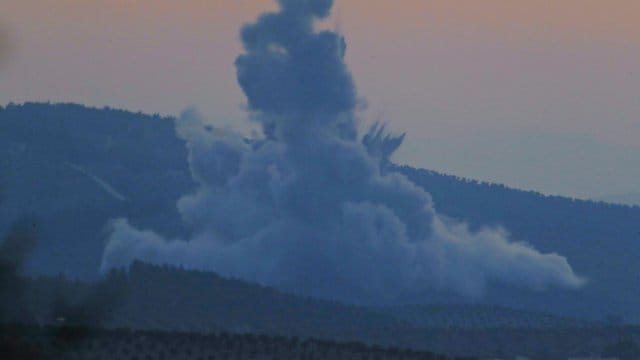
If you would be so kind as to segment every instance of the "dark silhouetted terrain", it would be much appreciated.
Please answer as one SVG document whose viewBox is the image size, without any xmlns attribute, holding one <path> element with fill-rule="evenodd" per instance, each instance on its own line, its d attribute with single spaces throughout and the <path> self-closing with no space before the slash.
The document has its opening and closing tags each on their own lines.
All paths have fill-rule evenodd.
<svg viewBox="0 0 640 360">
<path fill-rule="evenodd" d="M 94 359 L 98 360 L 119 359 L 182 359 L 186 360 L 243 359 L 373 359 L 434 360 L 473 359 L 471 358 L 456 358 L 425 351 L 410 350 L 393 347 L 369 346 L 360 342 L 340 342 L 325 340 L 263 335 L 222 333 L 205 335 L 193 333 L 180 332 L 114 330 L 102 330 L 79 328 L 4 326 L 0 328 L 0 350 L 5 350 L 3 359 L 12 360 L 47 359 Z M 5 336 L 9 332 L 24 335 L 18 339 Z M 73 338 L 79 333 L 83 333 L 81 338 Z"/>
<path fill-rule="evenodd" d="M 135 263 L 130 270 L 113 272 L 98 284 L 68 280 L 62 277 L 26 279 L 25 292 L 29 311 L 39 324 L 53 324 L 61 330 L 48 337 L 70 337 L 73 342 L 61 344 L 74 351 L 105 351 L 95 343 L 96 338 L 118 339 L 109 342 L 110 346 L 139 355 L 146 347 L 130 349 L 131 344 L 137 342 L 139 332 L 85 332 L 103 324 L 109 329 L 131 329 L 144 332 L 151 340 L 168 336 L 202 339 L 202 335 L 223 333 L 248 334 L 245 338 L 254 340 L 269 337 L 316 338 L 331 344 L 338 342 L 359 342 L 364 344 L 425 350 L 460 356 L 507 356 L 526 355 L 542 359 L 562 359 L 572 356 L 599 354 L 608 346 L 622 339 L 639 341 L 640 331 L 638 327 L 616 327 L 541 314 L 479 305 L 415 306 L 374 309 L 294 296 L 239 280 L 225 279 L 210 273 Z M 198 348 L 196 343 L 187 341 L 175 351 L 184 352 Z M 66 326 L 86 331 L 67 333 Z M 62 302 L 69 311 L 55 305 Z"/>
</svg>

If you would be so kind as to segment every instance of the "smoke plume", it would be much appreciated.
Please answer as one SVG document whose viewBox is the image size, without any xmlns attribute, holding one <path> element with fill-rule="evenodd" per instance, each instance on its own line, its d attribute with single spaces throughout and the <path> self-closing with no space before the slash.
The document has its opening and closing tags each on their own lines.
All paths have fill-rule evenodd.
<svg viewBox="0 0 640 360">
<path fill-rule="evenodd" d="M 186 111 L 176 123 L 177 135 L 187 142 L 191 174 L 199 186 L 196 192 L 183 196 L 176 205 L 195 235 L 190 239 L 165 239 L 150 230 L 136 229 L 125 219 L 114 220 L 103 257 L 102 270 L 129 265 L 135 259 L 155 263 L 166 263 L 213 271 L 314 296 L 354 302 L 387 303 L 396 301 L 399 294 L 408 290 L 447 290 L 470 296 L 482 296 L 488 284 L 495 282 L 541 290 L 551 287 L 578 288 L 585 282 L 573 272 L 565 257 L 555 254 L 542 254 L 526 244 L 511 241 L 504 230 L 487 228 L 474 233 L 464 225 L 439 215 L 435 210 L 429 194 L 403 176 L 386 170 L 385 161 L 402 144 L 403 136 L 388 135 L 383 126 L 374 126 L 362 139 L 358 136 L 356 122 L 358 96 L 351 76 L 343 60 L 347 45 L 341 36 L 331 31 L 315 31 L 314 22 L 329 15 L 333 0 L 279 0 L 280 11 L 262 15 L 256 22 L 242 28 L 241 37 L 245 51 L 236 61 L 238 81 L 246 95 L 251 116 L 263 128 L 263 138 L 249 141 L 239 135 L 206 126 L 195 111 Z"/>
</svg>

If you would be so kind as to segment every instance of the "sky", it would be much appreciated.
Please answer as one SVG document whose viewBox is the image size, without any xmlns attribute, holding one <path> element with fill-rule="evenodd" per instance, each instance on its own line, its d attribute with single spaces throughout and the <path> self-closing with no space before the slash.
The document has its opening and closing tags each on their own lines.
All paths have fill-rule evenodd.
<svg viewBox="0 0 640 360">
<path fill-rule="evenodd" d="M 333 17 L 322 26 L 339 28 L 348 42 L 347 60 L 363 100 L 362 127 L 375 121 L 386 121 L 391 131 L 407 132 L 406 143 L 396 156 L 396 161 L 458 175 L 549 193 L 588 198 L 640 192 L 640 76 L 637 65 L 640 59 L 640 2 L 633 0 L 475 1 L 421 0 L 337 0 Z M 242 51 L 237 30 L 265 10 L 276 6 L 269 0 L 10 0 L 0 3 L 0 103 L 34 101 L 64 101 L 174 115 L 191 105 L 198 107 L 214 124 L 248 130 L 246 100 L 235 79 L 234 59 Z"/>
</svg>

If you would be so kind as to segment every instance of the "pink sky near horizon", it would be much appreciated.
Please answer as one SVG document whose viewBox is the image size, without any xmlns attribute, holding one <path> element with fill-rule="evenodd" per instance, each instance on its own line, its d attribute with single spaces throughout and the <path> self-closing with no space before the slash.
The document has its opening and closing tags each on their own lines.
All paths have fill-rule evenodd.
<svg viewBox="0 0 640 360">
<path fill-rule="evenodd" d="M 360 93 L 370 106 L 362 115 L 366 121 L 387 120 L 393 130 L 409 132 L 407 141 L 452 140 L 526 133 L 580 134 L 606 143 L 640 148 L 640 72 L 640 2 L 633 0 L 522 0 L 403 0 L 337 0 L 334 15 L 324 26 L 340 26 L 348 41 L 347 59 Z M 242 128 L 246 115 L 241 105 L 245 100 L 236 82 L 233 61 L 241 50 L 237 30 L 265 10 L 276 8 L 271 0 L 89 0 L 9 0 L 0 5 L 0 30 L 7 34 L 9 54 L 0 60 L 0 104 L 37 100 L 66 101 L 98 106 L 106 105 L 151 113 L 176 114 L 192 104 L 216 122 Z M 406 161 L 422 165 L 419 154 Z"/>
</svg>

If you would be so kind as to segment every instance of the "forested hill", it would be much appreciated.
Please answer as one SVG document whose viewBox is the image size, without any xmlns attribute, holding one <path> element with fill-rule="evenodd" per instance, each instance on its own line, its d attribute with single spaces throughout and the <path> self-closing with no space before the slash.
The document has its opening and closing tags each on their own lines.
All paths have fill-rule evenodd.
<svg viewBox="0 0 640 360">
<path fill-rule="evenodd" d="M 187 153 L 183 142 L 176 138 L 172 119 L 110 109 L 94 109 L 72 104 L 33 104 L 0 107 L 0 232 L 4 232 L 11 221 L 24 214 L 35 215 L 40 223 L 40 243 L 31 260 L 30 269 L 36 273 L 53 274 L 63 273 L 82 278 L 96 278 L 103 245 L 104 229 L 109 219 L 126 216 L 143 228 L 152 228 L 168 236 L 179 236 L 184 230 L 175 205 L 178 198 L 193 187 L 186 160 Z"/>
<path fill-rule="evenodd" d="M 26 213 L 34 215 L 40 222 L 40 241 L 29 266 L 30 272 L 50 274 L 64 273 L 71 277 L 96 278 L 104 243 L 104 227 L 112 217 L 128 217 L 137 227 L 152 229 L 170 238 L 185 235 L 188 230 L 183 225 L 175 206 L 178 197 L 195 189 L 188 168 L 185 144 L 175 136 L 172 119 L 110 109 L 94 109 L 72 104 L 32 104 L 10 105 L 0 109 L 0 231 L 4 231 L 12 220 Z M 577 200 L 522 191 L 499 185 L 482 183 L 405 166 L 394 168 L 431 193 L 439 212 L 467 222 L 473 227 L 496 225 L 508 229 L 516 240 L 528 242 L 544 252 L 556 252 L 566 257 L 577 273 L 588 278 L 590 283 L 582 290 L 540 293 L 498 288 L 491 289 L 485 301 L 491 304 L 522 307 L 532 310 L 602 319 L 608 314 L 620 316 L 629 321 L 640 323 L 640 308 L 636 305 L 640 294 L 640 219 L 640 208 Z M 421 298 L 433 302 L 464 302 L 448 294 L 426 294 Z"/>
<path fill-rule="evenodd" d="M 483 183 L 431 171 L 403 166 L 396 169 L 430 192 L 439 211 L 452 217 L 466 222 L 474 229 L 484 226 L 500 226 L 508 230 L 514 240 L 527 242 L 543 252 L 555 252 L 567 257 L 569 262 L 577 273 L 587 277 L 589 282 L 583 290 L 576 292 L 556 292 L 551 300 L 544 301 L 545 294 L 504 291 L 493 291 L 490 295 L 492 303 L 511 305 L 516 302 L 543 311 L 559 311 L 571 315 L 587 314 L 594 309 L 608 308 L 611 316 L 624 318 L 628 321 L 640 322 L 640 310 L 637 306 L 637 301 L 640 297 L 640 243 L 640 207 L 636 207 L 573 199 L 557 196 L 548 196 L 535 192 L 512 189 L 502 185 Z"/>
<path fill-rule="evenodd" d="M 587 354 L 601 351 L 604 346 L 615 341 L 617 336 L 637 337 L 638 328 L 609 327 L 570 319 L 488 306 L 404 306 L 389 308 L 369 308 L 287 294 L 272 288 L 260 286 L 235 279 L 224 278 L 211 273 L 145 264 L 136 261 L 128 270 L 114 271 L 98 284 L 72 281 L 63 277 L 28 279 L 24 280 L 25 298 L 31 317 L 41 324 L 59 323 L 58 319 L 64 319 L 64 324 L 80 326 L 169 331 L 186 331 L 202 333 L 232 332 L 283 336 L 308 337 L 336 341 L 360 341 L 370 344 L 428 350 L 437 348 L 438 352 L 460 355 L 480 354 L 489 356 L 501 349 L 504 355 L 533 354 L 544 352 L 551 354 Z"/>
<path fill-rule="evenodd" d="M 122 328 L 175 330 L 209 332 L 222 330 L 240 332 L 265 333 L 296 336 L 319 336 L 325 338 L 364 339 L 382 332 L 389 336 L 390 331 L 410 328 L 408 323 L 372 309 L 283 293 L 275 289 L 245 282 L 241 280 L 224 278 L 212 273 L 134 262 L 128 270 L 113 271 L 99 284 L 100 298 L 110 301 L 91 302 L 84 299 L 95 298 L 96 286 L 91 283 L 74 281 L 61 277 L 41 277 L 25 280 L 25 299 L 33 316 L 39 323 L 47 323 L 48 319 L 62 317 L 68 319 L 74 326 L 76 320 L 64 311 L 56 314 L 56 301 L 84 308 L 83 312 L 106 313 L 110 316 L 103 316 L 105 326 Z M 102 324 L 84 320 L 93 318 L 87 315 L 79 320 L 79 325 L 97 326 Z M 85 303 L 92 306 L 77 305 Z"/>
</svg>

